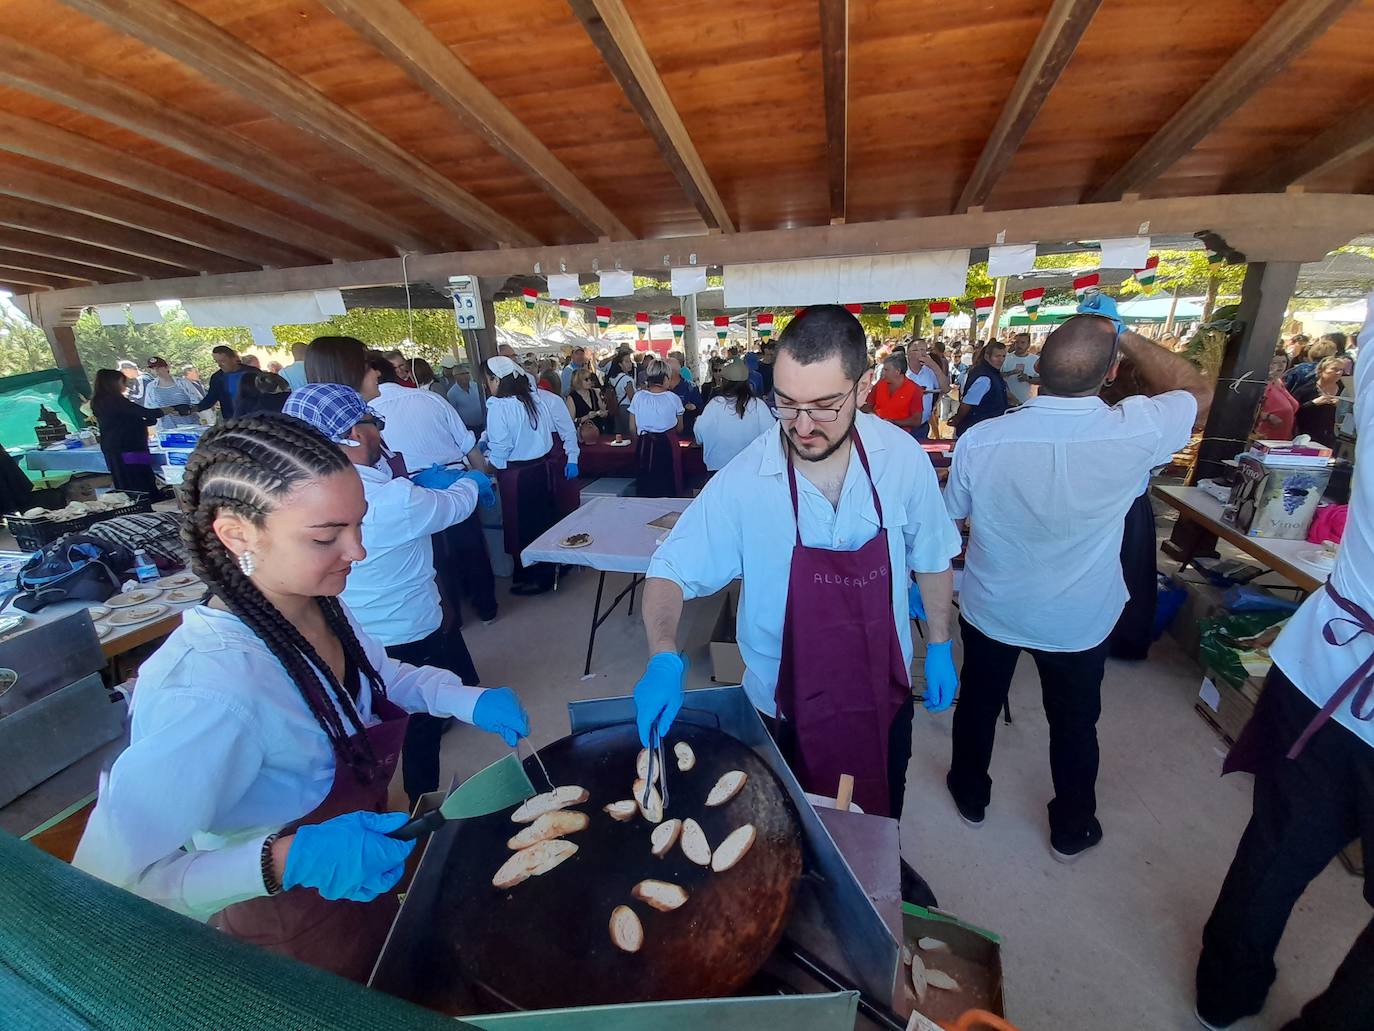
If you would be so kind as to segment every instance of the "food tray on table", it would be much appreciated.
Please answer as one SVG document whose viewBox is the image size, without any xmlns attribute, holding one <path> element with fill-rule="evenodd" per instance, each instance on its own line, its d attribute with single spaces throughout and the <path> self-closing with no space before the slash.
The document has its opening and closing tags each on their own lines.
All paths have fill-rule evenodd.
<svg viewBox="0 0 1374 1031">
<path fill-rule="evenodd" d="M 30 517 L 18 514 L 8 514 L 4 517 L 9 531 L 15 538 L 20 549 L 31 552 L 38 551 L 48 544 L 68 534 L 78 532 L 96 523 L 113 517 L 142 512 L 150 512 L 152 508 L 152 496 L 145 492 L 121 491 L 128 499 L 128 503 L 112 507 L 93 508 L 90 503 L 80 503 L 84 511 L 64 519 L 55 519 L 45 515 Z"/>
</svg>

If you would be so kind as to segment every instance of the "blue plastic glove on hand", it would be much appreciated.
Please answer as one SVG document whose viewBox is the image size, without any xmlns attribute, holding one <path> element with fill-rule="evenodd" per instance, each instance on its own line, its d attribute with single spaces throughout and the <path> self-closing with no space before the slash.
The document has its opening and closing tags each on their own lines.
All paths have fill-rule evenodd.
<svg viewBox="0 0 1374 1031">
<path fill-rule="evenodd" d="M 578 478 L 579 474 L 579 469 L 576 463 L 569 462 L 565 468 L 565 478 L 570 480 Z"/>
<path fill-rule="evenodd" d="M 433 463 L 429 468 L 411 476 L 412 482 L 418 486 L 430 489 L 445 490 L 462 475 L 462 470 L 445 468 Z"/>
<path fill-rule="evenodd" d="M 958 679 L 952 659 L 952 641 L 928 643 L 924 665 L 926 685 L 924 706 L 930 713 L 939 713 L 949 708 L 953 701 L 958 684 Z"/>
<path fill-rule="evenodd" d="M 395 886 L 403 874 L 405 861 L 416 842 L 395 840 L 385 835 L 407 822 L 407 814 L 398 812 L 380 813 L 358 811 L 333 818 L 320 824 L 303 826 L 296 830 L 288 850 L 281 884 L 287 889 L 301 886 L 314 888 L 326 899 L 368 902 Z"/>
<path fill-rule="evenodd" d="M 909 617 L 914 620 L 926 620 L 927 618 L 918 584 L 914 581 L 909 584 L 908 599 Z"/>
<path fill-rule="evenodd" d="M 688 661 L 678 653 L 660 652 L 649 660 L 644 674 L 635 686 L 633 696 L 636 708 L 636 720 L 642 745 L 648 748 L 650 741 L 650 728 L 657 722 L 659 738 L 665 735 L 682 706 Z"/>
<path fill-rule="evenodd" d="M 514 691 L 507 687 L 484 690 L 477 700 L 473 713 L 473 723 L 482 730 L 499 735 L 509 747 L 516 747 L 519 739 L 528 736 L 530 727 L 528 716 Z"/>
<path fill-rule="evenodd" d="M 473 470 L 463 470 L 455 480 L 468 480 L 477 487 L 479 503 L 482 507 L 493 507 L 496 503 L 496 498 L 490 478 L 486 474 Z"/>
<path fill-rule="evenodd" d="M 488 454 L 490 450 L 490 443 L 484 434 L 478 442 L 479 451 L 484 455 Z"/>
<path fill-rule="evenodd" d="M 1078 313 L 1094 315 L 1105 317 L 1113 322 L 1118 333 L 1123 332 L 1124 324 L 1119 314 L 1116 299 L 1101 293 L 1096 293 L 1081 301 L 1077 308 Z"/>
</svg>

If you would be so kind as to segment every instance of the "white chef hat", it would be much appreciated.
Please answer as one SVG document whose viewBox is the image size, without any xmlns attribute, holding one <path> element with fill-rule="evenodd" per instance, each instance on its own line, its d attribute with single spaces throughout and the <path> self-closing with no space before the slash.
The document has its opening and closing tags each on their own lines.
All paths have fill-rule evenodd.
<svg viewBox="0 0 1374 1031">
<path fill-rule="evenodd" d="M 486 365 L 489 372 L 498 379 L 524 374 L 519 366 L 510 358 L 503 356 L 495 356 L 487 360 Z"/>
</svg>

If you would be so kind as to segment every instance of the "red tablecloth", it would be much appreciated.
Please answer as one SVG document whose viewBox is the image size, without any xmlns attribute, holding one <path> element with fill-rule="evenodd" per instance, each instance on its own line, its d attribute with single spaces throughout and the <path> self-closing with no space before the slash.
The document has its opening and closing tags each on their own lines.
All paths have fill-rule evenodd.
<svg viewBox="0 0 1374 1031">
<path fill-rule="evenodd" d="M 582 444 L 579 462 L 579 472 L 583 478 L 615 477 L 634 478 L 637 470 L 636 443 L 621 447 L 612 447 L 605 440 L 594 444 Z M 698 486 L 705 481 L 706 475 L 702 447 L 693 444 L 682 449 L 683 475 L 688 486 Z"/>
</svg>

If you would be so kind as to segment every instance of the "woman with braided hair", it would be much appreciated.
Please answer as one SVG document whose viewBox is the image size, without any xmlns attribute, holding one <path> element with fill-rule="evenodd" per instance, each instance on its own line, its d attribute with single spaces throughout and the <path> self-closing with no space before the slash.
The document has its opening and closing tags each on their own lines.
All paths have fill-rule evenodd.
<svg viewBox="0 0 1374 1031">
<path fill-rule="evenodd" d="M 387 811 L 387 792 L 411 711 L 493 726 L 511 747 L 528 731 L 528 719 L 508 688 L 480 691 L 449 671 L 400 663 L 359 627 L 338 600 L 352 564 L 364 557 L 359 528 L 366 508 L 360 477 L 339 446 L 297 418 L 265 412 L 226 422 L 205 434 L 186 466 L 183 484 L 184 540 L 195 572 L 211 587 L 207 602 L 185 612 L 182 624 L 142 666 L 133 702 L 130 743 L 105 780 L 73 865 L 153 901 L 216 926 L 240 938 L 360 981 L 367 977 L 397 908 L 394 888 L 413 844 L 385 836 L 406 821 L 405 813 Z"/>
</svg>

